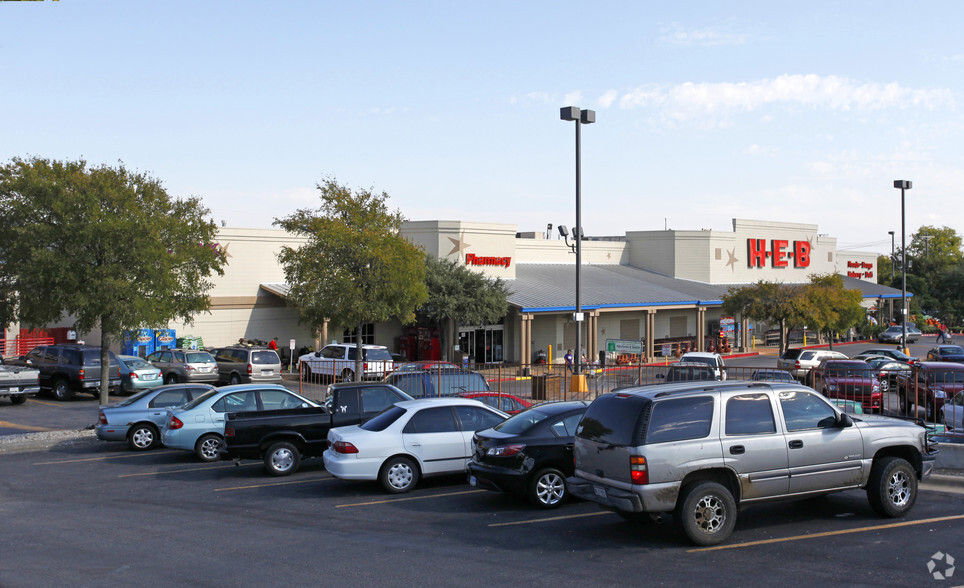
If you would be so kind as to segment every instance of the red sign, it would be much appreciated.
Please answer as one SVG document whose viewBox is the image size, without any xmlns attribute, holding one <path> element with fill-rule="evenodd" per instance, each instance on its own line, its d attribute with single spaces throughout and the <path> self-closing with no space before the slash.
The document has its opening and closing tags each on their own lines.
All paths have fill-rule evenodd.
<svg viewBox="0 0 964 588">
<path fill-rule="evenodd" d="M 748 267 L 765 267 L 769 258 L 771 267 L 789 267 L 789 258 L 793 260 L 794 268 L 809 268 L 811 247 L 809 241 L 793 241 L 791 251 L 790 244 L 787 240 L 772 239 L 769 243 L 764 239 L 747 239 Z"/>
<path fill-rule="evenodd" d="M 856 268 L 864 271 L 848 271 L 846 276 L 856 278 L 872 278 L 874 277 L 872 264 L 867 262 L 863 262 L 847 261 L 847 268 Z"/>
<path fill-rule="evenodd" d="M 509 267 L 511 261 L 511 257 L 500 257 L 478 256 L 471 254 L 465 254 L 465 261 L 466 265 L 483 266 L 497 266 L 507 268 Z"/>
</svg>

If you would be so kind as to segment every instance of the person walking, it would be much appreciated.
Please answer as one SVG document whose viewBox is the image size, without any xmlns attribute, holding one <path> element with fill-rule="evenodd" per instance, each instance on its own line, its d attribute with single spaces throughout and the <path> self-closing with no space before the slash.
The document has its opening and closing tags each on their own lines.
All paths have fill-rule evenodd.
<svg viewBox="0 0 964 588">
<path fill-rule="evenodd" d="M 567 368 L 570 372 L 573 372 L 573 357 L 571 349 L 568 349 L 564 357 Z"/>
<path fill-rule="evenodd" d="M 946 326 L 941 322 L 938 327 L 938 334 L 936 342 L 939 343 L 949 343 L 949 338 L 947 334 Z"/>
</svg>

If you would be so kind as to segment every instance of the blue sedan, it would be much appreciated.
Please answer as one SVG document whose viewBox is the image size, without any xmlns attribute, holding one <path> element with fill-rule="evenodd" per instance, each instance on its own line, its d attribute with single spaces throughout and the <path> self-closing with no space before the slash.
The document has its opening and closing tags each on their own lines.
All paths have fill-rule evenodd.
<svg viewBox="0 0 964 588">
<path fill-rule="evenodd" d="M 101 407 L 95 431 L 97 438 L 106 441 L 126 441 L 132 450 L 141 451 L 156 448 L 160 443 L 160 431 L 168 419 L 167 408 L 180 406 L 205 393 L 214 390 L 213 386 L 202 384 L 175 384 L 163 385 L 142 391 L 118 404 Z"/>
<path fill-rule="evenodd" d="M 223 440 L 225 414 L 231 413 L 320 406 L 280 385 L 262 384 L 240 384 L 211 390 L 181 407 L 167 409 L 167 419 L 161 434 L 162 443 L 166 447 L 194 451 L 202 461 L 209 462 L 219 460 L 219 447 Z"/>
</svg>

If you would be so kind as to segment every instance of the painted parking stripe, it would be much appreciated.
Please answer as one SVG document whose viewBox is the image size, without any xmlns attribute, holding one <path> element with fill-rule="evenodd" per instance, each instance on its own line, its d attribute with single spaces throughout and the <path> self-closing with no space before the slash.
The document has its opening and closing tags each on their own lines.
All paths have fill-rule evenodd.
<svg viewBox="0 0 964 588">
<path fill-rule="evenodd" d="M 690 553 L 724 550 L 794 541 L 834 536 L 880 530 L 935 523 L 939 522 L 964 519 L 964 515 L 949 516 L 913 521 L 907 521 L 852 529 L 848 529 L 782 538 L 778 538 L 704 548 L 691 549 L 686 552 Z"/>
<path fill-rule="evenodd" d="M 399 498 L 368 502 L 361 503 L 343 504 L 335 505 L 336 508 L 349 507 L 369 506 L 374 505 L 391 503 L 404 501 L 421 500 L 427 499 L 461 495 L 484 492 L 488 492 L 485 490 L 468 490 L 470 491 L 465 491 L 414 497 Z"/>
<path fill-rule="evenodd" d="M 43 405 L 48 406 L 65 407 L 69 405 L 60 402 L 53 402 L 38 400 L 34 398 L 28 398 L 27 402 L 40 404 Z"/>
<path fill-rule="evenodd" d="M 24 425 L 13 423 L 6 421 L 0 421 L 0 428 L 6 428 L 19 430 L 34 431 L 38 432 L 51 431 L 56 430 L 49 428 L 36 426 Z"/>
<path fill-rule="evenodd" d="M 241 467 L 260 466 L 260 463 L 254 463 L 250 464 L 241 464 L 239 465 L 233 464 L 221 466 L 205 466 L 186 468 L 158 471 L 146 472 L 118 475 L 119 478 L 154 476 L 175 473 L 198 471 L 202 471 Z"/>
<path fill-rule="evenodd" d="M 321 481 L 325 481 L 335 479 L 332 475 L 325 477 L 321 477 L 306 479 L 295 480 L 280 482 L 268 483 L 252 485 L 221 488 L 216 488 L 215 492 L 229 491 L 262 488 L 267 487 L 289 485 L 307 483 Z"/>
<path fill-rule="evenodd" d="M 135 452 L 124 454 L 105 456 L 77 459 L 42 462 L 37 462 L 32 465 L 52 465 L 74 463 L 130 458 L 182 453 L 179 451 L 167 451 L 165 452 Z"/>
<path fill-rule="evenodd" d="M 499 527 L 529 524 L 535 524 L 554 521 L 580 518 L 603 515 L 614 514 L 609 511 L 600 511 L 596 512 L 570 515 L 564 515 L 544 518 L 498 523 L 489 524 L 488 527 Z"/>
</svg>

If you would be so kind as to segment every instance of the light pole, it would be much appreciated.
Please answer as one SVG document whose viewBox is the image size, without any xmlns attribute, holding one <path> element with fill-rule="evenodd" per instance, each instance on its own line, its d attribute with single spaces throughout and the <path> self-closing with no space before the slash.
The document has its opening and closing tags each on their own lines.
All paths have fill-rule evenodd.
<svg viewBox="0 0 964 588">
<path fill-rule="evenodd" d="M 925 242 L 925 259 L 929 257 L 929 241 L 935 236 L 931 235 L 923 235 L 922 238 Z"/>
<path fill-rule="evenodd" d="M 578 391 L 586 391 L 581 370 L 581 326 L 583 319 L 581 306 L 580 283 L 581 249 L 581 243 L 583 236 L 581 221 L 581 179 L 580 130 L 582 124 L 591 124 L 595 122 L 595 112 L 591 110 L 583 110 L 577 107 L 570 106 L 561 108 L 560 113 L 561 120 L 575 122 L 575 193 L 576 197 L 575 212 L 575 226 L 573 232 L 576 242 L 575 253 L 576 257 L 575 278 L 575 308 L 574 319 L 577 323 L 575 342 L 575 353 L 573 359 L 573 373 L 579 383 Z"/>
<path fill-rule="evenodd" d="M 906 271 L 907 267 L 906 248 L 905 211 L 905 191 L 912 188 L 912 182 L 907 180 L 894 180 L 893 187 L 901 190 L 901 221 L 902 243 L 902 256 L 901 260 L 902 266 L 902 304 L 901 308 L 902 314 L 902 331 L 901 346 L 904 353 L 907 353 L 906 343 L 907 333 L 907 325 L 908 313 L 906 297 Z"/>
<path fill-rule="evenodd" d="M 892 239 L 892 252 L 891 257 L 892 265 L 891 280 L 893 281 L 894 276 L 895 272 L 895 262 L 896 264 L 895 255 L 895 242 L 894 244 L 895 231 L 888 231 L 888 232 Z"/>
</svg>

